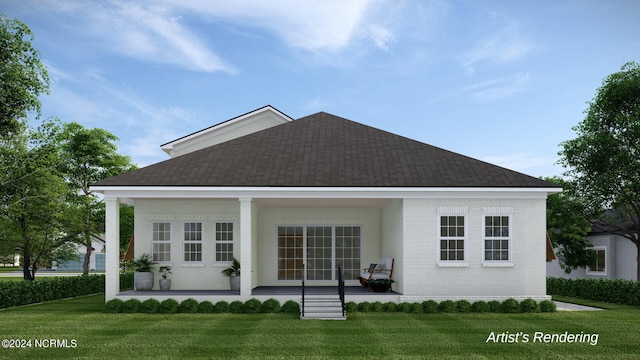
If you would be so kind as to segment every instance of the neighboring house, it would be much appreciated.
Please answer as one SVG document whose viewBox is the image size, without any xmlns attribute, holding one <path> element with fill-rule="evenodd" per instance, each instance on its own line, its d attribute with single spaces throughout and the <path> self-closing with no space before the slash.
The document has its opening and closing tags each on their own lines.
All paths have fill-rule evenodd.
<svg viewBox="0 0 640 360">
<path fill-rule="evenodd" d="M 106 255 L 104 251 L 105 245 L 103 241 L 92 241 L 92 253 L 90 257 L 89 267 L 89 271 L 93 271 L 104 272 L 106 269 L 105 265 Z M 62 271 L 83 271 L 84 258 L 87 250 L 86 245 L 78 245 L 76 254 L 77 259 L 55 264 L 52 268 L 53 270 Z"/>
<path fill-rule="evenodd" d="M 259 289 L 300 287 L 306 263 L 306 286 L 336 286 L 336 266 L 343 265 L 347 286 L 358 286 L 360 271 L 381 258 L 394 258 L 394 296 L 386 298 L 392 302 L 455 299 L 546 299 L 546 197 L 562 190 L 555 184 L 322 112 L 294 120 L 272 107 L 267 106 L 160 146 L 171 159 L 93 184 L 92 189 L 104 194 L 106 205 L 107 301 L 119 295 L 118 258 L 118 221 L 120 201 L 135 204 L 135 256 L 150 252 L 161 264 L 172 265 L 172 295 L 128 292 L 126 297 L 225 300 L 247 300 Z M 220 273 L 236 256 L 242 265 L 240 294 L 229 292 L 229 281 Z M 357 296 L 346 301 L 365 301 Z"/>
<path fill-rule="evenodd" d="M 595 261 L 589 267 L 575 269 L 568 274 L 564 272 L 557 259 L 547 263 L 547 275 L 551 277 L 560 277 L 574 279 L 584 278 L 603 279 L 616 279 L 637 280 L 637 247 L 628 239 L 616 234 L 612 229 L 595 229 L 588 234 L 588 238 L 593 246 L 592 249 L 596 252 Z"/>
</svg>

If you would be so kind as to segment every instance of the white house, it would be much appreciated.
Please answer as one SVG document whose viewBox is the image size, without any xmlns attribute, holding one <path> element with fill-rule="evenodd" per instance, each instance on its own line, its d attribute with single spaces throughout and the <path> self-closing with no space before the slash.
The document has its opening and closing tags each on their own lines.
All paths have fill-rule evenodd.
<svg viewBox="0 0 640 360">
<path fill-rule="evenodd" d="M 343 265 L 347 286 L 359 286 L 357 278 L 362 269 L 384 257 L 394 258 L 394 292 L 385 299 L 392 302 L 455 299 L 546 299 L 546 196 L 562 189 L 548 182 L 323 112 L 294 120 L 271 106 L 267 106 L 160 146 L 171 159 L 93 184 L 92 189 L 104 194 L 106 205 L 107 282 L 105 299 L 138 297 L 243 300 L 253 297 L 274 297 L 288 287 L 300 287 L 305 263 L 306 286 L 335 286 L 338 263 Z M 120 201 L 135 204 L 135 254 L 149 253 L 161 263 L 173 266 L 172 292 L 119 293 L 118 267 L 118 221 Z M 240 293 L 229 292 L 229 281 L 220 273 L 235 256 L 242 265 Z M 355 302 L 367 299 L 366 294 L 346 299 Z"/>
<path fill-rule="evenodd" d="M 560 266 L 559 260 L 554 260 L 547 263 L 547 275 L 551 277 L 560 277 L 572 279 L 579 279 L 583 278 L 616 280 L 614 279 L 637 280 L 637 259 L 638 249 L 630 240 L 620 235 L 615 234 L 615 231 L 599 230 L 594 229 L 588 236 L 590 242 L 595 253 L 595 260 L 590 266 L 576 269 L 567 274 Z"/>
</svg>

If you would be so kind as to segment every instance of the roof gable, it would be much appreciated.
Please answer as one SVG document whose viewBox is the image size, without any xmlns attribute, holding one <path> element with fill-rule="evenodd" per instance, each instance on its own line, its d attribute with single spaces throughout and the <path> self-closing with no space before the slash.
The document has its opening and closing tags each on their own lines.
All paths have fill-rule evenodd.
<svg viewBox="0 0 640 360">
<path fill-rule="evenodd" d="M 161 149 L 172 157 L 184 155 L 184 154 L 218 144 L 226 141 L 288 122 L 293 121 L 293 119 L 271 106 L 268 105 L 263 107 L 215 125 L 161 145 Z"/>
<path fill-rule="evenodd" d="M 322 112 L 199 150 L 156 164 L 98 182 L 98 186 L 183 186 L 240 187 L 558 187 L 549 182 L 371 127 Z"/>
</svg>

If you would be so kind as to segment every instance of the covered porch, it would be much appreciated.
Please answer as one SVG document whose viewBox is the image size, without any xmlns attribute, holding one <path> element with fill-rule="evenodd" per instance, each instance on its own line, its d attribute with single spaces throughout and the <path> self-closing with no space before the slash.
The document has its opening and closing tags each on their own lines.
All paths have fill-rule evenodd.
<svg viewBox="0 0 640 360">
<path fill-rule="evenodd" d="M 334 274 L 337 263 L 352 259 L 351 278 L 346 279 L 347 301 L 399 301 L 400 293 L 381 294 L 369 292 L 358 285 L 357 274 L 382 257 L 395 258 L 394 288 L 402 292 L 402 260 L 402 215 L 402 199 L 388 194 L 378 198 L 371 192 L 364 194 L 348 193 L 333 189 L 330 194 L 326 192 L 293 194 L 289 193 L 274 194 L 273 189 L 263 192 L 252 191 L 249 197 L 233 197 L 237 193 L 212 190 L 187 191 L 175 190 L 174 198 L 161 197 L 147 189 L 121 190 L 105 194 L 106 212 L 107 275 L 106 299 L 153 298 L 196 299 L 214 301 L 245 301 L 250 298 L 264 299 L 275 298 L 280 301 L 300 300 L 300 283 L 302 271 L 298 268 L 283 270 L 283 264 L 298 266 L 323 261 L 330 266 L 322 271 L 306 272 L 308 289 L 318 293 L 335 291 Z M 172 262 L 158 264 L 172 266 L 172 290 L 164 293 L 158 290 L 119 292 L 119 262 L 118 255 L 119 221 L 119 206 L 122 201 L 136 206 L 136 258 L 152 248 L 149 224 L 155 221 L 173 221 L 177 235 L 172 237 Z M 179 228 L 187 221 L 213 222 L 222 221 L 234 223 L 233 255 L 241 262 L 241 289 L 234 292 L 229 290 L 227 278 L 219 274 L 227 265 L 206 257 L 213 252 L 203 240 L 203 260 L 199 263 L 184 263 L 180 252 L 183 245 Z M 284 226 L 303 229 L 305 244 L 297 250 L 296 260 L 282 259 L 282 235 L 278 232 Z M 330 251 L 329 258 L 311 258 L 311 246 L 305 238 L 312 228 L 326 227 L 334 232 L 331 245 L 323 249 L 313 248 L 314 251 Z M 351 255 L 339 255 L 336 243 L 337 227 L 359 228 L 362 232 L 359 245 L 353 249 Z M 203 235 L 211 233 L 204 227 L 214 225 L 203 225 Z"/>
</svg>

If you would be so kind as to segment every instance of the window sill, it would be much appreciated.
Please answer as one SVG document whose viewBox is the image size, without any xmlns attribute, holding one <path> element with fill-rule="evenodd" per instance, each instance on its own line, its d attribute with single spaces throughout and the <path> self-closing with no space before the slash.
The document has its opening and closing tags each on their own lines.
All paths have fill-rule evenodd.
<svg viewBox="0 0 640 360">
<path fill-rule="evenodd" d="M 483 262 L 483 267 L 488 268 L 511 268 L 515 265 L 511 262 Z"/>
<path fill-rule="evenodd" d="M 191 264 L 187 263 L 184 263 L 180 265 L 180 267 L 185 268 L 204 268 L 205 266 L 205 264 L 203 263 L 195 263 Z"/>
<path fill-rule="evenodd" d="M 452 268 L 469 267 L 469 263 L 467 262 L 445 262 L 439 261 L 437 264 L 438 267 L 448 268 Z"/>
</svg>

